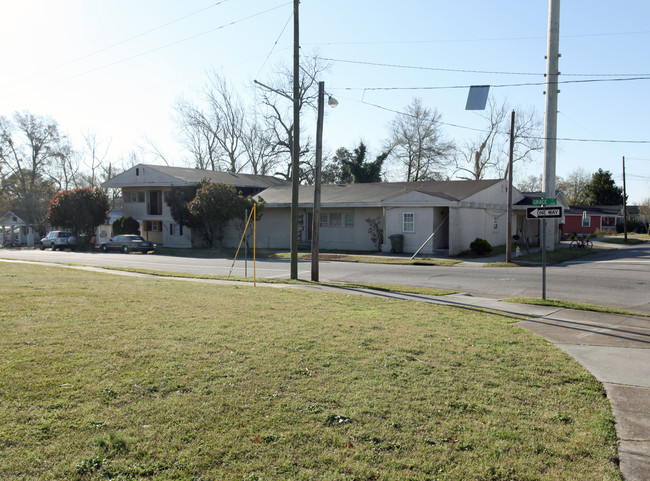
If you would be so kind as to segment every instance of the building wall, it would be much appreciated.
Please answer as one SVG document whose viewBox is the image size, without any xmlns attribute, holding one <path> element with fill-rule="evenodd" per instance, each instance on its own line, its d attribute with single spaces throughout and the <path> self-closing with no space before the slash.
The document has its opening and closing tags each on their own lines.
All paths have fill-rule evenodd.
<svg viewBox="0 0 650 481">
<path fill-rule="evenodd" d="M 320 248 L 332 250 L 377 250 L 368 233 L 369 224 L 365 222 L 367 218 L 382 217 L 382 208 L 342 208 L 321 208 L 321 215 L 322 222 L 320 228 Z M 291 217 L 290 208 L 267 208 L 257 225 L 257 248 L 290 249 Z M 304 244 L 310 243 L 312 235 L 312 227 L 308 224 L 311 219 L 312 208 L 301 208 L 298 214 L 303 216 L 299 224 L 299 243 Z M 328 218 L 332 214 L 341 214 L 341 225 L 332 225 Z M 240 239 L 230 235 L 224 241 L 224 245 L 231 246 L 236 246 Z M 345 225 L 345 214 L 351 214 L 353 218 L 353 226 Z"/>
<path fill-rule="evenodd" d="M 503 245 L 506 243 L 506 238 L 507 221 L 505 205 L 503 209 L 493 208 L 487 208 L 459 207 L 450 209 L 450 231 L 451 229 L 449 252 L 450 255 L 457 255 L 470 249 L 470 245 L 477 237 L 487 240 L 492 246 Z"/>
<path fill-rule="evenodd" d="M 171 211 L 166 202 L 166 195 L 172 189 L 157 187 L 153 188 L 139 187 L 122 189 L 123 201 L 123 217 L 132 217 L 139 221 L 141 234 L 147 239 L 167 247 L 184 248 L 190 248 L 194 245 L 192 241 L 193 235 L 192 230 L 184 226 L 182 229 L 182 235 L 179 228 L 174 227 L 175 222 L 171 214 Z M 160 214 L 151 214 L 149 209 L 151 198 L 151 191 L 160 192 L 161 196 L 161 207 Z M 156 223 L 160 222 L 160 230 L 153 230 L 147 231 L 147 222 L 152 223 Z M 145 169 L 145 172 L 149 171 L 153 174 L 156 172 Z"/>
</svg>

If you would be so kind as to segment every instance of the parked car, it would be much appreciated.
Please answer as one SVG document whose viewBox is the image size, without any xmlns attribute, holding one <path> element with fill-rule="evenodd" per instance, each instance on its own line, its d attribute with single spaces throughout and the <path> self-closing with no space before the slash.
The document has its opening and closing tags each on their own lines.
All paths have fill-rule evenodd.
<svg viewBox="0 0 650 481">
<path fill-rule="evenodd" d="M 142 237 L 138 235 L 119 235 L 101 243 L 101 248 L 102 252 L 107 252 L 111 250 L 120 251 L 124 253 L 128 253 L 132 251 L 139 251 L 143 253 L 150 251 L 155 250 L 155 243 L 146 240 Z"/>
<path fill-rule="evenodd" d="M 75 251 L 78 245 L 77 239 L 73 233 L 68 231 L 50 231 L 45 237 L 41 239 L 40 249 L 50 248 L 54 251 L 58 249 L 62 250 L 69 247 L 71 251 Z"/>
</svg>

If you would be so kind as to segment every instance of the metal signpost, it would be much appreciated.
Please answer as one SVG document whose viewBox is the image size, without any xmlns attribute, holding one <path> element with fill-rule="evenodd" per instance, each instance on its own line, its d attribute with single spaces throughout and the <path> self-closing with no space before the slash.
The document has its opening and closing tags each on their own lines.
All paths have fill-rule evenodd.
<svg viewBox="0 0 650 481">
<path fill-rule="evenodd" d="M 562 218 L 562 207 L 557 205 L 557 198 L 547 198 L 543 197 L 536 199 L 532 199 L 532 204 L 537 207 L 527 208 L 527 219 L 536 219 L 541 221 L 541 242 L 542 264 L 542 299 L 546 300 L 546 219 L 551 218 Z M 557 206 L 555 207 L 546 207 L 549 205 Z"/>
</svg>

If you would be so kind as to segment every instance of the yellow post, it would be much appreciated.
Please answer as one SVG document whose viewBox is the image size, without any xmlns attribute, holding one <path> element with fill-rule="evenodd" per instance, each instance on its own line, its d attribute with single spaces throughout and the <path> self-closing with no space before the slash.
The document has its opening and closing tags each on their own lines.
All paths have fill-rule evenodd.
<svg viewBox="0 0 650 481">
<path fill-rule="evenodd" d="M 254 273 L 254 287 L 256 287 L 256 203 L 254 203 L 253 208 L 253 228 L 254 238 L 253 251 Z"/>
</svg>

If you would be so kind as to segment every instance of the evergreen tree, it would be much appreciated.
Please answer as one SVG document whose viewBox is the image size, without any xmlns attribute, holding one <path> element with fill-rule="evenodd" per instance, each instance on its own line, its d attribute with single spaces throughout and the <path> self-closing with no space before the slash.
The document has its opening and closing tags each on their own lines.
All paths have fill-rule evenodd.
<svg viewBox="0 0 650 481">
<path fill-rule="evenodd" d="M 592 175 L 591 181 L 585 188 L 587 196 L 588 204 L 593 206 L 600 205 L 622 205 L 624 201 L 623 196 L 622 188 L 616 186 L 611 172 L 600 169 Z"/>
</svg>

